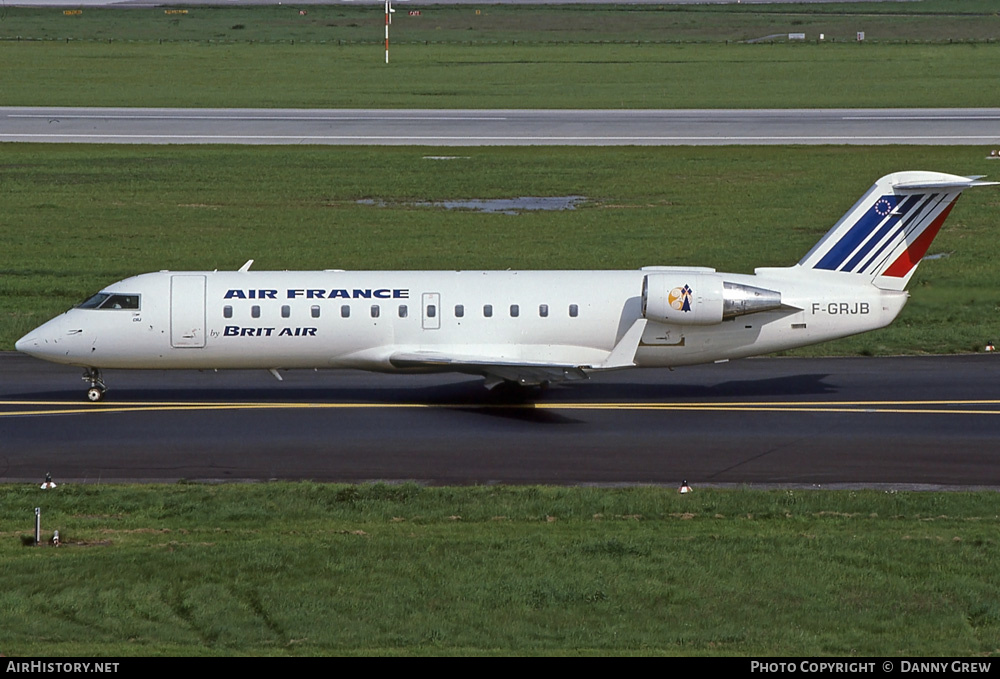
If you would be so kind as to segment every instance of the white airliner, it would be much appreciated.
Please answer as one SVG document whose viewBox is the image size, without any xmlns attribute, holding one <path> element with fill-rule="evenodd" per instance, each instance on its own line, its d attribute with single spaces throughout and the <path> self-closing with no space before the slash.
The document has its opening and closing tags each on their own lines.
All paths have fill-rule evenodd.
<svg viewBox="0 0 1000 679">
<path fill-rule="evenodd" d="M 883 176 L 796 265 L 784 268 L 757 268 L 754 275 L 723 273 L 704 267 L 652 267 L 623 271 L 250 271 L 251 260 L 238 271 L 161 272 L 138 275 L 113 284 L 79 305 L 30 332 L 15 344 L 18 350 L 49 361 L 84 367 L 90 401 L 100 401 L 106 390 L 100 369 L 267 369 L 280 379 L 279 369 L 350 368 L 391 372 L 447 371 L 481 375 L 489 388 L 504 383 L 536 385 L 586 378 L 589 373 L 633 367 L 672 367 L 759 355 L 838 338 L 886 326 L 896 318 L 908 297 L 905 287 L 963 189 L 992 184 L 979 178 L 910 170 Z"/>
</svg>

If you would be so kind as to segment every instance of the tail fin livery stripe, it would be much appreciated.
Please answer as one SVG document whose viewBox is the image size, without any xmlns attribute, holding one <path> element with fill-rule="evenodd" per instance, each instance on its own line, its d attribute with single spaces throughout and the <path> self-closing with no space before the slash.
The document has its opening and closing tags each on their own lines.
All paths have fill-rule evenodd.
<svg viewBox="0 0 1000 679">
<path fill-rule="evenodd" d="M 898 199 L 897 195 L 882 195 L 858 220 L 848 231 L 826 254 L 814 267 L 820 269 L 837 270 L 862 242 L 876 229 L 881 225 L 887 216 L 893 215 Z"/>
<path fill-rule="evenodd" d="M 847 276 L 844 280 L 870 284 L 887 291 L 903 291 L 948 215 L 955 200 L 965 189 L 998 184 L 981 180 L 979 176 L 963 176 L 924 171 L 905 171 L 889 174 L 879 179 L 833 226 L 797 264 L 802 269 Z"/>
<path fill-rule="evenodd" d="M 903 278 L 916 266 L 926 253 L 931 243 L 946 219 L 957 199 L 957 195 L 944 209 L 938 216 L 919 236 L 882 274 L 887 277 Z"/>
<path fill-rule="evenodd" d="M 901 234 L 905 234 L 913 225 L 914 223 L 918 223 L 922 216 L 927 214 L 928 205 L 941 197 L 938 195 L 932 195 L 927 197 L 919 207 L 902 222 L 890 237 L 886 238 L 866 262 L 855 272 L 860 273 L 864 273 L 884 254 L 889 246 L 897 243 Z M 917 195 L 918 202 L 924 195 Z"/>
<path fill-rule="evenodd" d="M 842 270 L 850 272 L 854 272 L 857 266 L 871 250 L 881 243 L 885 237 L 907 214 L 919 200 L 922 196 L 916 195 L 906 197 L 892 213 L 891 217 L 877 231 L 854 255 Z M 912 221 L 914 215 L 911 215 L 903 221 L 904 225 Z"/>
<path fill-rule="evenodd" d="M 888 264 L 887 260 L 893 256 L 893 250 L 901 244 L 913 240 L 913 234 L 921 232 L 939 210 L 942 202 L 949 198 L 946 194 L 931 194 L 912 216 L 901 225 L 899 229 L 888 238 L 872 257 L 857 273 L 864 273 L 869 270 L 870 266 L 874 265 L 873 271 L 884 271 Z"/>
</svg>

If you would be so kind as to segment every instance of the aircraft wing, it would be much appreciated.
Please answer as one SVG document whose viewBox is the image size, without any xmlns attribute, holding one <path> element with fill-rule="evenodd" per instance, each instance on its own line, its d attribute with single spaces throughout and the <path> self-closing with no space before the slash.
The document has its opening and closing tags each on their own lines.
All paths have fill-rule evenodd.
<svg viewBox="0 0 1000 679">
<path fill-rule="evenodd" d="M 396 352 L 389 357 L 389 362 L 396 368 L 413 368 L 481 375 L 485 377 L 487 386 L 492 387 L 505 381 L 525 385 L 532 385 L 586 379 L 589 371 L 603 370 L 633 366 L 635 354 L 646 323 L 646 319 L 637 319 L 602 361 L 582 364 L 569 361 L 518 359 L 498 356 L 453 354 L 437 351 L 408 351 Z"/>
<path fill-rule="evenodd" d="M 436 352 L 421 352 L 397 353 L 390 357 L 390 363 L 397 368 L 422 368 L 479 375 L 486 377 L 487 386 L 491 387 L 505 381 L 526 385 L 535 385 L 547 382 L 556 382 L 586 379 L 587 375 L 583 366 L 565 365 L 545 363 L 503 361 L 486 357 L 448 355 Z"/>
</svg>

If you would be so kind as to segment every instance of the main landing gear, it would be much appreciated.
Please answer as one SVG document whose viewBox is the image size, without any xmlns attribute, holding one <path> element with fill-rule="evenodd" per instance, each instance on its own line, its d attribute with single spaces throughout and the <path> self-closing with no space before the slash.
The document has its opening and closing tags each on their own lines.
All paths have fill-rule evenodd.
<svg viewBox="0 0 1000 679">
<path fill-rule="evenodd" d="M 84 373 L 82 379 L 90 383 L 90 387 L 87 392 L 87 399 L 92 402 L 97 402 L 101 400 L 108 389 L 102 380 L 100 370 L 93 368 L 87 368 Z"/>
</svg>

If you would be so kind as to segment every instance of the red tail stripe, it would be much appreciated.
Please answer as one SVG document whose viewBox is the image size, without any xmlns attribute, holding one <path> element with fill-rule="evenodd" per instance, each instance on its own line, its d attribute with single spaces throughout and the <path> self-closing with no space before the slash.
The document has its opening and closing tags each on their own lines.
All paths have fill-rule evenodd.
<svg viewBox="0 0 1000 679">
<path fill-rule="evenodd" d="M 883 274 L 884 276 L 901 278 L 906 276 L 923 258 L 958 198 L 951 202 L 941 213 L 920 235 L 886 270 Z"/>
</svg>

